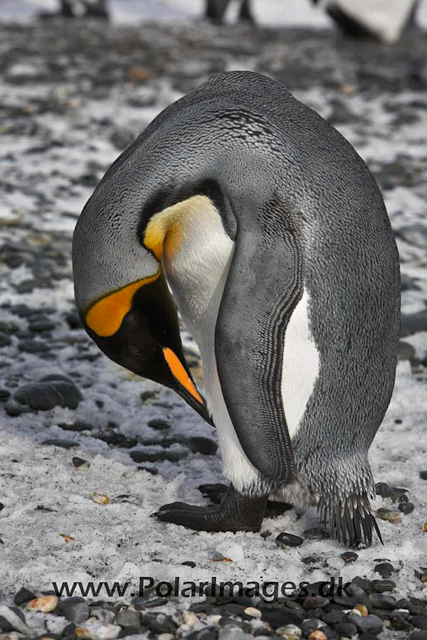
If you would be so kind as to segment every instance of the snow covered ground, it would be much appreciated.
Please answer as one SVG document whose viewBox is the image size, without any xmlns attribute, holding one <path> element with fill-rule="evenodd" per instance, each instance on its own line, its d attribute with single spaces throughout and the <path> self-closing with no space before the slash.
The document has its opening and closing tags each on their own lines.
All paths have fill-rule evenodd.
<svg viewBox="0 0 427 640">
<path fill-rule="evenodd" d="M 78 23 L 65 26 L 56 22 L 0 28 L 3 51 L 1 89 L 0 298 L 0 524 L 0 592 L 7 604 L 22 584 L 39 592 L 52 589 L 52 581 L 132 581 L 136 586 L 140 575 L 171 581 L 178 576 L 183 580 L 302 581 L 328 580 L 333 576 L 379 578 L 373 569 L 381 558 L 393 563 L 396 596 L 427 600 L 427 585 L 419 577 L 426 565 L 427 482 L 418 474 L 426 468 L 427 370 L 427 331 L 404 337 L 393 400 L 369 455 L 376 481 L 407 489 L 415 510 L 394 523 L 379 520 L 384 542 L 358 551 L 357 562 L 347 565 L 341 557 L 344 550 L 337 542 L 308 539 L 304 531 L 318 524 L 316 510 L 292 510 L 263 524 L 262 534 L 213 534 L 192 532 L 148 517 L 163 504 L 177 500 L 207 504 L 197 488 L 201 483 L 222 482 L 219 456 L 191 452 L 186 439 L 196 435 L 216 440 L 215 432 L 169 391 L 131 375 L 102 356 L 75 321 L 70 264 L 71 236 L 77 217 L 100 177 L 119 153 L 162 108 L 215 72 L 240 68 L 271 74 L 288 85 L 297 97 L 331 120 L 365 159 L 381 184 L 398 243 L 404 280 L 402 308 L 406 315 L 424 310 L 427 300 L 426 222 L 427 196 L 427 82 L 424 37 L 417 35 L 393 49 L 347 43 L 326 32 L 260 30 L 255 37 L 239 26 L 220 30 L 204 25 L 148 25 L 137 29 Z M 73 380 L 82 397 L 76 409 L 57 407 L 48 411 L 28 411 L 12 399 L 17 390 L 50 374 L 64 375 Z M 30 629 L 50 636 L 64 627 L 64 619 L 26 611 Z M 283 530 L 304 537 L 303 546 L 279 550 L 274 539 Z M 177 460 L 137 463 L 130 457 L 134 450 L 157 454 L 165 451 Z M 184 341 L 195 377 L 202 383 L 196 347 L 187 334 Z M 186 608 L 190 600 L 174 598 L 160 610 L 169 611 Z M 400 513 L 390 499 L 378 497 L 374 508 L 385 507 Z M 93 499 L 96 493 L 108 496 L 109 504 L 100 504 Z M 76 468 L 72 460 L 76 455 L 91 464 Z M 45 442 L 59 440 L 70 449 Z M 392 637 L 403 637 L 405 632 L 387 632 Z"/>
</svg>

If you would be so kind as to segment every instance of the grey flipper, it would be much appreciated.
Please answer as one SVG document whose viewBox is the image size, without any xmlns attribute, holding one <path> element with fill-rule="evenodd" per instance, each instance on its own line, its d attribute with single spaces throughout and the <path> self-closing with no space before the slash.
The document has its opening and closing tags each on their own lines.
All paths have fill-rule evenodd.
<svg viewBox="0 0 427 640">
<path fill-rule="evenodd" d="M 288 218 L 285 226 L 283 216 L 283 204 L 269 201 L 258 214 L 257 226 L 248 225 L 237 233 L 236 245 L 218 316 L 215 335 L 215 351 L 222 392 L 235 430 L 244 452 L 253 465 L 268 478 L 281 483 L 289 483 L 295 479 L 294 459 L 282 402 L 281 385 L 282 360 L 286 328 L 293 310 L 303 293 L 302 254 L 296 229 L 291 226 Z"/>
</svg>

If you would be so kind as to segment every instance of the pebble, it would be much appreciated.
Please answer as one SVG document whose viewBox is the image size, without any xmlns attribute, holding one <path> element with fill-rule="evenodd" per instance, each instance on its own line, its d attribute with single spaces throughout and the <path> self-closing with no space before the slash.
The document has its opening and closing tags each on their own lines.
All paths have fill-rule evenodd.
<svg viewBox="0 0 427 640">
<path fill-rule="evenodd" d="M 16 607 L 11 607 L 4 605 L 0 605 L 0 627 L 4 632 L 13 631 L 17 631 L 24 634 L 28 634 L 29 630 L 26 622 L 25 617 L 22 611 Z"/>
<path fill-rule="evenodd" d="M 13 314 L 19 316 L 17 317 L 24 318 L 30 316 L 35 311 L 27 306 L 27 305 L 23 304 L 19 304 L 11 308 L 11 310 Z"/>
<path fill-rule="evenodd" d="M 194 612 L 191 612 L 185 609 L 182 613 L 184 623 L 187 627 L 191 629 L 192 628 L 197 624 L 198 620 L 198 619 Z"/>
<path fill-rule="evenodd" d="M 111 624 L 105 625 L 98 627 L 96 633 L 96 637 L 95 635 L 96 640 L 115 640 L 118 636 L 120 632 L 120 628 L 116 625 Z"/>
<path fill-rule="evenodd" d="M 72 380 L 64 376 L 54 374 L 43 377 L 37 382 L 28 384 L 23 386 L 18 389 L 14 396 L 15 400 L 36 410 L 46 411 L 58 406 L 72 409 L 76 409 L 82 397 L 80 392 L 77 388 Z"/>
<path fill-rule="evenodd" d="M 102 505 L 106 505 L 110 503 L 110 499 L 105 495 L 101 494 L 97 492 L 94 492 L 91 497 L 92 501 L 98 504 Z"/>
<path fill-rule="evenodd" d="M 42 281 L 32 279 L 28 279 L 23 281 L 16 285 L 15 286 L 17 293 L 22 294 L 27 293 L 31 293 L 34 289 L 38 287 L 43 288 L 44 284 Z"/>
<path fill-rule="evenodd" d="M 312 540 L 321 540 L 330 539 L 330 532 L 320 527 L 315 527 L 307 529 L 303 532 L 304 537 L 309 539 Z"/>
<path fill-rule="evenodd" d="M 23 352 L 32 353 L 40 353 L 49 351 L 49 347 L 44 343 L 39 340 L 27 339 L 19 341 L 18 345 L 18 349 Z"/>
<path fill-rule="evenodd" d="M 276 537 L 275 541 L 277 545 L 282 548 L 285 547 L 297 547 L 303 544 L 303 539 L 298 536 L 286 532 L 282 532 Z"/>
<path fill-rule="evenodd" d="M 380 574 L 382 578 L 389 578 L 392 574 L 394 572 L 394 568 L 392 564 L 388 562 L 383 562 L 385 563 L 381 563 L 377 564 L 374 568 L 374 571 Z"/>
<path fill-rule="evenodd" d="M 186 636 L 186 640 L 216 640 L 218 636 L 218 630 L 212 626 L 208 626 L 201 629 L 193 632 Z"/>
<path fill-rule="evenodd" d="M 146 471 L 152 475 L 158 475 L 159 471 L 156 467 L 150 467 L 143 465 L 142 465 L 138 467 L 138 470 L 141 470 Z"/>
<path fill-rule="evenodd" d="M 79 329 L 83 327 L 79 316 L 77 312 L 76 311 L 72 311 L 70 312 L 69 312 L 64 316 L 67 323 L 70 329 L 73 330 Z"/>
<path fill-rule="evenodd" d="M 157 614 L 151 613 L 146 613 L 143 618 L 143 626 L 147 626 L 152 632 L 156 634 L 165 633 L 170 633 L 175 634 L 176 630 L 176 626 L 171 616 L 161 613 Z"/>
<path fill-rule="evenodd" d="M 399 609 L 395 609 L 392 613 L 392 616 L 397 615 L 398 615 L 407 619 L 410 617 L 410 613 L 408 609 L 400 608 Z"/>
<path fill-rule="evenodd" d="M 8 336 L 4 334 L 0 333 L 0 348 L 3 347 L 9 346 L 12 342 L 11 338 Z"/>
<path fill-rule="evenodd" d="M 191 568 L 195 568 L 196 567 L 196 563 L 192 561 L 185 561 L 181 563 L 181 565 L 188 566 Z"/>
<path fill-rule="evenodd" d="M 19 606 L 28 602 L 32 600 L 36 599 L 36 595 L 25 587 L 21 587 L 14 597 L 14 603 L 18 606 Z"/>
<path fill-rule="evenodd" d="M 34 333 L 45 331 L 50 331 L 55 328 L 55 324 L 47 318 L 39 318 L 29 322 L 29 330 Z"/>
<path fill-rule="evenodd" d="M 3 388 L 0 388 L 0 402 L 4 402 L 8 400 L 11 394 L 10 393 L 7 389 Z"/>
<path fill-rule="evenodd" d="M 74 421 L 76 422 L 70 423 L 59 423 L 57 426 L 66 431 L 80 432 L 85 431 L 91 431 L 94 427 L 92 424 L 85 421 L 79 420 Z"/>
<path fill-rule="evenodd" d="M 90 462 L 89 462 L 84 459 L 77 456 L 74 456 L 72 459 L 73 464 L 75 468 L 82 470 L 87 469 L 90 467 Z"/>
<path fill-rule="evenodd" d="M 391 487 L 391 494 L 390 496 L 394 504 L 396 502 L 401 502 L 408 501 L 408 499 L 406 495 L 408 492 L 408 490 L 400 487 Z"/>
<path fill-rule="evenodd" d="M 144 462 L 155 462 L 164 461 L 177 462 L 187 456 L 187 451 L 171 451 L 149 452 L 138 450 L 130 453 L 131 458 L 137 463 Z"/>
<path fill-rule="evenodd" d="M 359 557 L 357 553 L 350 551 L 349 551 L 341 554 L 341 557 L 347 565 L 349 563 L 355 562 L 358 558 Z"/>
<path fill-rule="evenodd" d="M 307 596 L 302 603 L 305 610 L 317 608 L 323 609 L 329 603 L 329 599 L 324 597 L 320 595 L 313 596 Z"/>
<path fill-rule="evenodd" d="M 414 508 L 414 504 L 410 502 L 401 502 L 398 507 L 400 511 L 406 515 L 407 515 L 413 512 L 415 507 Z"/>
<path fill-rule="evenodd" d="M 286 638 L 288 640 L 298 640 L 302 634 L 302 630 L 298 626 L 294 625 L 286 625 L 286 626 L 278 628 L 276 631 L 277 636 Z"/>
<path fill-rule="evenodd" d="M 342 622 L 338 624 L 337 624 L 335 628 L 336 632 L 338 633 L 340 637 L 350 638 L 355 635 L 357 634 L 357 628 L 354 624 L 347 622 Z"/>
<path fill-rule="evenodd" d="M 334 596 L 333 598 L 333 602 L 343 608 L 350 609 L 354 607 L 357 603 L 356 598 L 351 596 Z M 367 597 L 365 593 L 361 590 L 363 594 Z"/>
<path fill-rule="evenodd" d="M 427 470 L 423 470 L 419 472 L 419 475 L 422 480 L 427 480 Z"/>
<path fill-rule="evenodd" d="M 43 597 L 36 598 L 28 602 L 28 608 L 33 611 L 40 611 L 46 613 L 53 611 L 57 606 L 59 601 L 58 597 L 53 595 L 41 596 Z"/>
<path fill-rule="evenodd" d="M 134 608 L 139 611 L 150 608 L 154 608 L 158 606 L 162 606 L 168 603 L 167 598 L 163 597 L 157 595 L 154 587 L 150 589 L 147 589 L 144 593 L 144 595 L 135 597 L 132 601 Z"/>
<path fill-rule="evenodd" d="M 402 314 L 401 323 L 401 336 L 404 337 L 423 331 L 427 331 L 427 310 L 423 310 L 416 313 L 410 314 Z"/>
<path fill-rule="evenodd" d="M 324 626 L 324 622 L 320 619 L 310 618 L 311 619 L 304 620 L 301 624 L 300 626 L 302 630 L 305 635 L 308 635 L 314 631 Z"/>
<path fill-rule="evenodd" d="M 78 602 L 66 607 L 64 613 L 66 618 L 71 622 L 78 626 L 84 623 L 89 617 L 89 608 L 86 602 Z"/>
<path fill-rule="evenodd" d="M 333 626 L 344 620 L 346 614 L 341 610 L 334 610 L 326 613 L 322 616 L 322 620 L 328 625 L 332 625 Z"/>
<path fill-rule="evenodd" d="M 378 617 L 376 615 L 370 614 L 366 617 L 355 615 L 354 613 L 350 613 L 347 617 L 348 622 L 354 624 L 361 633 L 369 632 L 375 634 L 380 633 L 383 628 L 383 621 Z"/>
<path fill-rule="evenodd" d="M 171 424 L 168 422 L 164 420 L 158 419 L 152 419 L 147 423 L 149 427 L 159 431 L 166 430 L 171 428 Z M 149 392 L 150 394 L 150 398 L 151 396 L 151 392 Z"/>
<path fill-rule="evenodd" d="M 244 613 L 252 618 L 261 618 L 262 616 L 262 614 L 260 610 L 253 607 L 248 607 L 244 609 Z"/>
<path fill-rule="evenodd" d="M 137 628 L 141 626 L 141 612 L 137 611 L 130 608 L 127 608 L 120 611 L 117 614 L 115 618 L 114 623 L 122 627 L 130 627 Z"/>
<path fill-rule="evenodd" d="M 385 521 L 388 521 L 392 513 L 391 509 L 386 508 L 382 507 L 378 509 L 377 509 L 375 515 L 379 518 Z"/>
<path fill-rule="evenodd" d="M 372 580 L 371 584 L 374 590 L 378 593 L 382 593 L 386 591 L 390 591 L 394 589 L 396 587 L 396 583 L 393 581 L 389 579 L 384 579 L 386 580 Z"/>
<path fill-rule="evenodd" d="M 199 453 L 203 455 L 215 455 L 217 451 L 218 447 L 216 442 L 206 437 L 195 436 L 188 438 L 187 443 L 190 450 L 194 453 Z"/>
<path fill-rule="evenodd" d="M 65 449 L 71 449 L 71 448 L 80 446 L 78 442 L 69 440 L 53 439 L 48 439 L 41 442 L 45 445 L 56 446 Z"/>
<path fill-rule="evenodd" d="M 366 592 L 368 592 L 372 590 L 371 580 L 370 582 L 367 578 L 362 578 L 359 576 L 355 576 L 351 582 L 352 585 L 356 585 L 357 586 Z"/>
<path fill-rule="evenodd" d="M 381 496 L 382 497 L 390 497 L 392 490 L 390 486 L 386 483 L 384 482 L 380 482 L 375 485 L 376 494 Z"/>
<path fill-rule="evenodd" d="M 325 633 L 319 629 L 316 630 L 310 633 L 309 637 L 308 635 L 308 640 L 327 640 L 327 637 Z"/>
<path fill-rule="evenodd" d="M 416 616 L 412 616 L 410 620 L 411 624 L 418 628 L 423 630 L 427 630 L 427 615 L 414 615 Z"/>
<path fill-rule="evenodd" d="M 353 611 L 357 612 L 363 617 L 367 617 L 369 613 L 368 610 L 367 606 L 364 604 L 358 604 L 354 607 Z"/>
<path fill-rule="evenodd" d="M 412 632 L 410 636 L 410 640 L 427 640 L 427 631 L 419 630 Z"/>
<path fill-rule="evenodd" d="M 240 621 L 234 618 L 227 616 L 221 616 L 218 622 L 219 627 L 237 627 L 241 630 L 246 633 L 250 632 L 252 627 L 248 622 Z"/>
<path fill-rule="evenodd" d="M 392 610 L 396 608 L 396 599 L 392 596 L 385 595 L 381 594 L 372 594 L 371 598 L 372 606 L 376 608 Z"/>
<path fill-rule="evenodd" d="M 303 619 L 303 616 L 297 612 L 289 609 L 279 608 L 281 609 L 275 609 L 263 607 L 261 609 L 262 616 L 262 620 L 266 622 L 274 629 L 285 626 L 289 624 L 293 624 L 300 625 Z"/>
<path fill-rule="evenodd" d="M 412 631 L 414 627 L 411 623 L 402 616 L 398 615 L 393 615 L 392 620 L 392 625 L 395 630 L 403 631 L 408 632 Z"/>
</svg>

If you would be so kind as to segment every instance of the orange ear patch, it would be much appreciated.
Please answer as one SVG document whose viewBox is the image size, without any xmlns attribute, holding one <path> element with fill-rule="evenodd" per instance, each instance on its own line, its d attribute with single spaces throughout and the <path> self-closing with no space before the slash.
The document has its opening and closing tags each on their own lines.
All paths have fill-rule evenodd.
<svg viewBox="0 0 427 640">
<path fill-rule="evenodd" d="M 160 274 L 160 269 L 155 275 L 139 280 L 124 287 L 102 298 L 91 307 L 85 318 L 87 326 L 94 331 L 99 337 L 108 337 L 114 335 L 119 329 L 125 316 L 131 308 L 132 303 L 132 299 L 137 290 L 143 286 L 152 282 L 158 278 Z"/>
<path fill-rule="evenodd" d="M 203 400 L 179 359 L 173 351 L 169 348 L 163 348 L 164 357 L 172 373 L 178 382 L 201 404 L 204 404 Z"/>
</svg>

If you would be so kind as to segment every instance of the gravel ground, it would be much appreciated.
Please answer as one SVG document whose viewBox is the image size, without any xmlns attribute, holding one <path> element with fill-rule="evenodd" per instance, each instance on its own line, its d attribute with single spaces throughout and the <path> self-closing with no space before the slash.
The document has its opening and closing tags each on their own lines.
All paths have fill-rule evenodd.
<svg viewBox="0 0 427 640">
<path fill-rule="evenodd" d="M 239 27 L 214 28 L 203 24 L 179 25 L 146 24 L 139 28 L 112 27 L 102 23 L 46 21 L 24 26 L 0 25 L 1 150 L 0 203 L 0 425 L 0 629 L 13 640 L 20 636 L 106 639 L 134 635 L 171 637 L 195 634 L 192 638 L 230 640 L 257 636 L 306 637 L 321 625 L 312 640 L 354 636 L 424 640 L 427 636 L 427 462 L 426 458 L 427 312 L 427 181 L 427 41 L 423 32 L 413 32 L 395 47 L 345 41 L 331 32 L 295 30 L 250 30 Z M 215 433 L 170 392 L 130 374 L 104 358 L 81 329 L 73 304 L 70 256 L 72 230 L 83 205 L 108 166 L 160 110 L 216 72 L 245 68 L 272 75 L 332 123 L 349 139 L 371 168 L 383 191 L 401 255 L 403 324 L 396 387 L 390 408 L 369 455 L 378 487 L 376 509 L 385 543 L 347 555 L 340 545 L 325 538 L 314 510 L 293 509 L 265 520 L 261 534 L 198 534 L 148 518 L 160 505 L 177 499 L 202 504 L 220 497 L 222 486 L 204 488 L 204 498 L 197 486 L 222 482 Z M 311 583 L 307 593 L 273 604 L 255 596 L 191 598 L 174 595 L 160 599 L 154 591 L 134 600 L 140 575 L 168 581 L 230 580 Z M 121 597 L 101 591 L 97 597 L 56 601 L 51 582 L 133 583 Z M 319 595 L 318 582 L 340 577 L 353 583 L 349 593 Z M 199 354 L 190 336 L 184 332 L 185 351 L 195 377 L 202 385 Z M 298 547 L 278 545 L 275 538 L 284 531 L 304 540 Z M 47 601 L 34 599 L 48 593 Z"/>
</svg>

